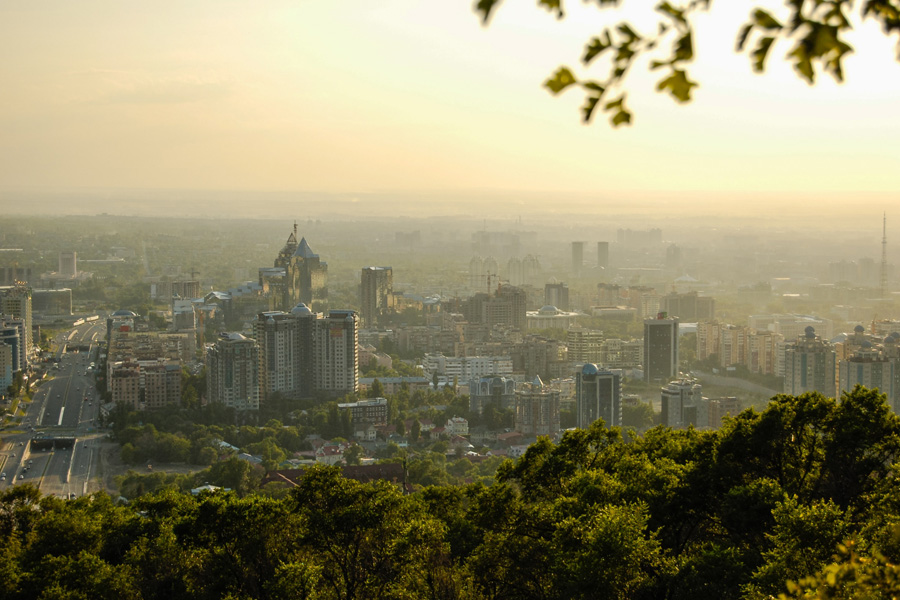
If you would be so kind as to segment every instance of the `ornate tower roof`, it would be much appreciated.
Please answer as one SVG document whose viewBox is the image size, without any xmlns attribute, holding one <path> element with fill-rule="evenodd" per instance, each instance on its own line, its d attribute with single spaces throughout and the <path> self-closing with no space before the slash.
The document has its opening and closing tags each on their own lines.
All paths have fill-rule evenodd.
<svg viewBox="0 0 900 600">
<path fill-rule="evenodd" d="M 304 238 L 302 238 L 293 255 L 304 258 L 318 258 L 318 255 L 313 252 Z"/>
</svg>

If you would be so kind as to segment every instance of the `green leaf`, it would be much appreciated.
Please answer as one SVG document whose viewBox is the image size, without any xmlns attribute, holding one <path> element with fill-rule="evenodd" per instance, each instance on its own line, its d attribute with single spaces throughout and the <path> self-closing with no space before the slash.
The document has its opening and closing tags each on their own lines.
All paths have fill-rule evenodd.
<svg viewBox="0 0 900 600">
<path fill-rule="evenodd" d="M 691 101 L 691 89 L 699 85 L 695 82 L 691 81 L 687 78 L 687 74 L 684 70 L 674 69 L 670 76 L 660 81 L 657 85 L 657 90 L 662 91 L 668 89 L 671 96 L 681 103 L 685 103 Z"/>
<path fill-rule="evenodd" d="M 674 59 L 677 61 L 688 61 L 692 60 L 693 56 L 692 35 L 690 29 L 686 33 L 675 42 L 675 48 Z"/>
<path fill-rule="evenodd" d="M 677 23 L 687 27 L 687 21 L 684 16 L 684 10 L 673 7 L 667 0 L 655 6 L 655 10 L 673 19 Z"/>
<path fill-rule="evenodd" d="M 538 3 L 539 5 L 545 7 L 549 11 L 553 12 L 554 10 L 557 14 L 557 18 L 561 19 L 564 15 L 562 4 L 561 0 L 539 0 Z"/>
<path fill-rule="evenodd" d="M 585 104 L 582 108 L 583 116 L 583 122 L 588 123 L 591 121 L 592 115 L 597 105 L 600 100 L 600 96 L 587 96 Z"/>
<path fill-rule="evenodd" d="M 639 40 L 642 38 L 626 23 L 620 23 L 616 28 L 618 31 L 628 38 L 629 42 Z"/>
<path fill-rule="evenodd" d="M 594 37 L 587 46 L 582 60 L 585 65 L 589 64 L 595 57 L 599 55 L 612 46 L 608 31 L 605 32 L 605 41 L 598 37 Z"/>
<path fill-rule="evenodd" d="M 815 79 L 815 73 L 808 52 L 801 41 L 788 55 L 795 58 L 794 67 L 808 83 L 813 84 Z"/>
<path fill-rule="evenodd" d="M 609 102 L 604 106 L 604 110 L 609 111 L 613 109 L 613 108 L 617 108 L 621 110 L 623 106 L 625 96 L 623 95 Z"/>
<path fill-rule="evenodd" d="M 487 24 L 494 8 L 500 3 L 500 0 L 477 0 L 475 7 L 475 12 L 481 15 L 483 24 Z"/>
<path fill-rule="evenodd" d="M 763 72 L 765 68 L 765 63 L 767 55 L 774 41 L 774 37 L 762 37 L 758 42 L 756 48 L 752 53 L 753 67 L 755 72 Z"/>
<path fill-rule="evenodd" d="M 631 113 L 625 110 L 620 110 L 611 118 L 611 122 L 614 127 L 617 127 L 624 124 L 631 124 Z"/>
<path fill-rule="evenodd" d="M 568 87 L 578 82 L 569 69 L 565 67 L 560 67 L 551 78 L 547 79 L 544 83 L 544 86 L 550 90 L 554 95 L 559 93 Z"/>
<path fill-rule="evenodd" d="M 653 60 L 650 64 L 650 70 L 655 70 L 661 67 L 671 65 L 671 61 L 663 61 Z"/>
<path fill-rule="evenodd" d="M 594 91 L 598 92 L 598 95 L 602 96 L 605 91 L 605 87 L 604 87 L 599 84 L 595 82 L 587 82 L 583 84 L 584 88 Z"/>
<path fill-rule="evenodd" d="M 736 48 L 738 52 L 743 51 L 746 41 L 753 27 L 753 23 L 746 23 L 741 29 L 738 35 L 737 41 Z"/>
<path fill-rule="evenodd" d="M 782 29 L 782 25 L 767 12 L 761 9 L 756 9 L 753 14 L 753 19 L 755 24 L 760 27 L 767 30 L 778 30 Z"/>
</svg>

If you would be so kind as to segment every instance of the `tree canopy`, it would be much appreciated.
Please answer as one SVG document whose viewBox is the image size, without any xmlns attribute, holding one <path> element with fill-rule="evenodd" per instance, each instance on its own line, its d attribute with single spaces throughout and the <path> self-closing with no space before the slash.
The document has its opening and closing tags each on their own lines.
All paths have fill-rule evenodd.
<svg viewBox="0 0 900 600">
<path fill-rule="evenodd" d="M 688 67 L 695 57 L 693 16 L 699 11 L 708 11 L 712 0 L 692 0 L 682 3 L 661 0 L 652 7 L 658 17 L 654 28 L 642 31 L 629 22 L 623 21 L 604 27 L 585 44 L 579 60 L 585 69 L 602 64 L 607 74 L 598 78 L 580 78 L 569 66 L 560 66 L 543 84 L 554 95 L 572 87 L 580 87 L 586 96 L 581 115 L 585 123 L 590 122 L 598 108 L 608 114 L 610 122 L 614 127 L 631 123 L 633 115 L 627 107 L 626 77 L 640 57 L 649 56 L 649 70 L 662 72 L 655 90 L 668 93 L 677 103 L 689 102 L 698 83 L 689 76 Z M 751 11 L 745 24 L 735 33 L 737 51 L 748 53 L 753 71 L 764 72 L 771 49 L 782 42 L 790 46 L 787 56 L 799 77 L 813 85 L 819 72 L 825 72 L 841 83 L 844 75 L 843 60 L 853 49 L 844 37 L 853 27 L 854 20 L 873 19 L 880 25 L 887 36 L 900 31 L 900 0 L 866 0 L 856 3 L 852 0 L 788 0 L 780 11 L 759 7 Z M 475 11 L 486 25 L 501 4 L 501 0 L 475 0 Z M 565 17 L 564 0 L 538 0 L 538 5 L 560 19 Z M 617 0 L 593 0 L 599 10 L 617 7 L 622 3 Z"/>
</svg>

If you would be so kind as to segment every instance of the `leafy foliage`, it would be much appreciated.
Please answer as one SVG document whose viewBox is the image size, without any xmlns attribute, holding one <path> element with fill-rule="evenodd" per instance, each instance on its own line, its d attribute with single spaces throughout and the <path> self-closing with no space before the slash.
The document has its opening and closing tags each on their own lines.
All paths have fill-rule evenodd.
<svg viewBox="0 0 900 600">
<path fill-rule="evenodd" d="M 642 55 L 650 55 L 649 70 L 666 69 L 666 73 L 657 83 L 656 90 L 668 93 L 678 103 L 689 102 L 698 83 L 690 79 L 686 67 L 694 58 L 693 30 L 692 18 L 696 12 L 708 10 L 711 0 L 692 0 L 678 5 L 662 0 L 653 7 L 659 17 L 654 31 L 641 33 L 625 21 L 606 28 L 587 42 L 581 60 L 584 67 L 590 67 L 598 59 L 606 59 L 607 75 L 599 79 L 581 79 L 565 66 L 559 68 L 543 85 L 556 95 L 573 86 L 581 87 L 585 94 L 585 102 L 582 108 L 583 122 L 589 123 L 598 107 L 608 114 L 610 123 L 615 127 L 631 123 L 632 114 L 626 106 L 625 78 L 629 70 Z M 771 49 L 781 40 L 793 44 L 787 55 L 799 76 L 810 84 L 814 84 L 818 70 L 828 73 L 839 82 L 843 81 L 843 58 L 854 50 L 842 37 L 853 27 L 849 15 L 853 8 L 853 0 L 789 0 L 782 21 L 763 8 L 755 8 L 738 33 L 736 47 L 739 52 L 749 50 L 753 71 L 763 72 Z M 900 4 L 895 0 L 868 0 L 862 3 L 860 17 L 877 20 L 887 35 L 900 30 Z M 501 0 L 478 0 L 473 7 L 486 25 L 499 5 Z M 564 16 L 563 0 L 540 0 L 539 4 L 559 18 Z M 618 5 L 617 0 L 596 0 L 600 9 Z M 659 48 L 669 48 L 661 55 Z"/>
</svg>

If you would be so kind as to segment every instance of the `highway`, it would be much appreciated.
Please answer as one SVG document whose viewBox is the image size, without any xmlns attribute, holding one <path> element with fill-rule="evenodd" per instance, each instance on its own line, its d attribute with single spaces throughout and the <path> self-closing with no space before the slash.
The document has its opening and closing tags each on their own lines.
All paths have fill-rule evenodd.
<svg viewBox="0 0 900 600">
<path fill-rule="evenodd" d="M 88 481 L 97 474 L 96 464 L 100 435 L 96 431 L 100 401 L 89 364 L 96 362 L 97 342 L 105 337 L 105 318 L 97 321 L 85 323 L 57 337 L 59 363 L 50 369 L 48 379 L 35 389 L 32 403 L 22 405 L 25 409 L 25 415 L 18 427 L 2 432 L 3 443 L 0 447 L 0 491 L 16 484 L 29 483 L 38 486 L 42 493 L 65 497 L 80 496 L 88 492 Z M 41 442 L 41 438 L 62 438 L 76 441 L 59 444 Z"/>
</svg>

